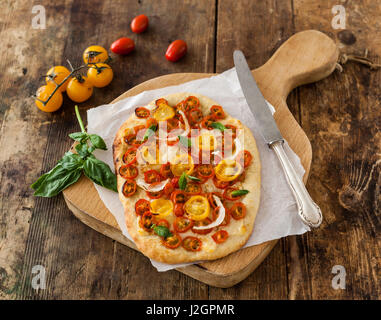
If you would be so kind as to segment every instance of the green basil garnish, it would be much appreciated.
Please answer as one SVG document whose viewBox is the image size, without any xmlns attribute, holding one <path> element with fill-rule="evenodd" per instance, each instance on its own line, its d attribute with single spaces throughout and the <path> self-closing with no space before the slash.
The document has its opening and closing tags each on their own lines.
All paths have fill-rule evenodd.
<svg viewBox="0 0 381 320">
<path fill-rule="evenodd" d="M 185 172 L 183 172 L 180 178 L 178 184 L 179 182 L 179 187 L 181 190 L 185 190 L 187 183 L 187 176 Z"/>
<path fill-rule="evenodd" d="M 191 140 L 188 138 L 184 136 L 178 136 L 180 143 L 186 147 L 189 148 L 191 147 Z"/>
<path fill-rule="evenodd" d="M 226 128 L 224 125 L 218 122 L 213 122 L 211 125 L 212 127 L 221 131 L 224 131 Z"/>
<path fill-rule="evenodd" d="M 104 187 L 117 192 L 117 186 L 116 177 L 108 165 L 100 160 L 96 159 L 92 152 L 96 149 L 107 150 L 105 142 L 100 136 L 93 134 L 88 134 L 85 130 L 82 120 L 79 113 L 78 106 L 75 106 L 75 112 L 82 131 L 70 134 L 70 138 L 79 142 L 75 147 L 77 154 L 70 152 L 66 153 L 53 169 L 39 177 L 37 181 L 32 184 L 31 188 L 35 190 L 34 196 L 51 197 L 55 196 L 63 190 L 77 181 L 83 173 L 90 179 L 96 183 Z"/>
<path fill-rule="evenodd" d="M 151 227 L 154 231 L 155 233 L 161 237 L 166 238 L 173 235 L 169 230 L 167 227 L 163 226 L 157 226 L 153 224 Z"/>
<path fill-rule="evenodd" d="M 235 190 L 231 192 L 231 195 L 234 197 L 242 196 L 247 194 L 250 192 L 247 190 L 243 189 L 241 190 Z"/>
</svg>

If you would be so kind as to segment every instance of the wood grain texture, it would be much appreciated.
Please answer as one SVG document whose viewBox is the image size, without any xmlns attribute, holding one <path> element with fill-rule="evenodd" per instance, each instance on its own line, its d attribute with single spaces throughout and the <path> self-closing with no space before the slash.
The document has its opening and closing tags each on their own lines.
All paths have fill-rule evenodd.
<svg viewBox="0 0 381 320">
<path fill-rule="evenodd" d="M 109 87 L 96 91 L 93 98 L 80 106 L 83 116 L 86 109 L 107 102 L 142 81 L 171 72 L 221 72 L 233 66 L 231 51 L 240 47 L 247 55 L 252 69 L 262 65 L 289 36 L 296 32 L 308 29 L 317 29 L 331 36 L 343 52 L 362 54 L 368 47 L 370 58 L 381 63 L 380 2 L 368 0 L 340 2 L 347 10 L 347 31 L 335 30 L 331 28 L 331 8 L 336 2 L 307 0 L 263 1 L 222 0 L 214 1 L 161 1 L 53 1 L 39 1 L 47 10 L 47 30 L 31 29 L 31 3 L 25 0 L 5 1 L 0 14 L 0 31 L 2 38 L 2 52 L 0 82 L 0 223 L 0 298 L 55 299 L 108 299 L 173 298 L 177 299 L 202 298 L 222 299 L 380 299 L 381 262 L 379 233 L 380 229 L 380 134 L 380 73 L 352 63 L 345 64 L 343 73 L 335 73 L 324 81 L 295 89 L 287 101 L 290 109 L 311 140 L 314 154 L 308 188 L 314 198 L 323 208 L 326 220 L 318 231 L 280 241 L 265 261 L 245 281 L 229 289 L 210 288 L 175 271 L 158 274 L 141 255 L 93 231 L 74 218 L 61 197 L 47 200 L 33 198 L 28 186 L 39 174 L 53 166 L 70 144 L 67 134 L 77 129 L 72 103 L 66 99 L 63 109 L 53 115 L 45 114 L 36 109 L 29 97 L 42 82 L 39 77 L 53 64 L 65 64 L 65 58 L 80 62 L 83 48 L 91 44 L 108 45 L 119 36 L 130 36 L 136 41 L 137 51 L 131 56 L 113 59 L 115 78 Z M 187 40 L 191 51 L 185 59 L 175 64 L 168 63 L 162 56 L 168 43 L 179 36 Z M 41 263 L 47 267 L 47 290 L 36 292 L 30 288 L 31 266 Z M 130 32 L 128 25 L 131 17 L 144 12 L 151 18 L 150 32 L 137 36 Z M 345 290 L 333 290 L 331 286 L 331 267 L 340 263 L 347 269 L 347 285 Z M 351 44 L 346 39 L 355 37 L 355 42 Z"/>
</svg>

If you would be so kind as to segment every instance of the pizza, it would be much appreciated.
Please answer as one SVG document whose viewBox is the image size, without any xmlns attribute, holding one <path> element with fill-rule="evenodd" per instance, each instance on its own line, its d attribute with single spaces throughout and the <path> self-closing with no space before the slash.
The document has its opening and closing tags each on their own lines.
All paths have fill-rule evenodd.
<svg viewBox="0 0 381 320">
<path fill-rule="evenodd" d="M 249 129 L 238 120 L 229 116 L 222 106 L 205 96 L 187 93 L 178 93 L 162 97 L 144 106 L 139 106 L 118 130 L 113 145 L 113 153 L 119 196 L 125 211 L 125 219 L 128 231 L 140 251 L 148 257 L 160 262 L 172 264 L 215 259 L 223 257 L 241 248 L 251 235 L 260 200 L 260 160 L 255 140 Z"/>
</svg>

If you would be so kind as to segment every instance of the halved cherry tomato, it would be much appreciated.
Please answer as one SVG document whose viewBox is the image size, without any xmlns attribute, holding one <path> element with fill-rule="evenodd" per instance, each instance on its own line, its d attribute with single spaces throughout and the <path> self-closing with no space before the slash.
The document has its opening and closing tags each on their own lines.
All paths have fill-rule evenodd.
<svg viewBox="0 0 381 320">
<path fill-rule="evenodd" d="M 125 143 L 129 144 L 127 145 L 132 145 L 132 143 L 136 138 L 136 134 L 132 133 L 129 134 L 125 136 L 124 137 L 123 139 Z"/>
<path fill-rule="evenodd" d="M 210 192 L 209 194 L 208 192 L 207 198 L 210 204 L 213 209 L 217 208 L 217 204 L 216 201 L 215 201 L 213 196 L 216 196 L 222 200 L 223 200 L 223 197 L 221 193 L 217 192 Z"/>
<path fill-rule="evenodd" d="M 175 129 L 179 128 L 179 120 L 175 118 L 171 118 L 167 120 L 167 132 L 169 132 Z"/>
<path fill-rule="evenodd" d="M 163 191 L 163 190 L 155 192 L 146 191 L 147 196 L 151 199 L 158 199 L 162 197 Z M 155 183 L 151 184 L 154 185 L 155 185 Z"/>
<path fill-rule="evenodd" d="M 163 190 L 164 194 L 168 197 L 170 197 L 172 193 L 174 191 L 174 187 L 173 186 L 170 182 L 166 184 Z"/>
<path fill-rule="evenodd" d="M 181 237 L 177 234 L 176 233 L 172 233 L 172 235 L 167 237 L 166 238 L 162 240 L 162 244 L 166 247 L 172 249 L 174 249 L 180 246 L 182 242 L 182 241 Z"/>
<path fill-rule="evenodd" d="M 138 174 L 138 170 L 136 166 L 131 164 L 127 165 L 122 165 L 119 169 L 119 173 L 123 178 L 127 179 L 131 179 L 135 178 Z"/>
<path fill-rule="evenodd" d="M 184 191 L 180 190 L 177 190 L 172 193 L 171 198 L 172 202 L 176 204 L 177 203 L 185 203 L 186 199 L 186 196 Z"/>
<path fill-rule="evenodd" d="M 168 146 L 172 146 L 176 145 L 179 141 L 179 140 L 178 136 L 177 138 L 173 140 L 171 139 L 172 140 L 167 140 L 167 144 Z"/>
<path fill-rule="evenodd" d="M 157 120 L 153 118 L 148 118 L 146 124 L 146 128 L 149 128 L 154 125 L 157 126 L 158 124 Z"/>
<path fill-rule="evenodd" d="M 216 178 L 216 176 L 213 177 L 213 182 L 216 188 L 223 189 L 225 189 L 231 184 L 227 181 L 222 181 Z"/>
<path fill-rule="evenodd" d="M 166 59 L 172 62 L 175 62 L 182 58 L 186 53 L 187 51 L 187 45 L 185 41 L 181 40 L 176 40 L 172 42 L 168 47 L 165 55 Z"/>
<path fill-rule="evenodd" d="M 231 207 L 229 211 L 231 216 L 236 220 L 239 220 L 245 217 L 246 213 L 246 209 L 245 205 L 241 202 L 237 202 Z"/>
<path fill-rule="evenodd" d="M 137 16 L 132 20 L 131 25 L 131 30 L 135 33 L 141 33 L 145 31 L 147 29 L 148 25 L 148 19 L 146 15 L 142 14 Z"/>
<path fill-rule="evenodd" d="M 203 179 L 207 179 L 213 176 L 214 174 L 213 166 L 210 164 L 202 164 L 198 165 L 196 170 L 197 172 L 198 177 L 199 177 Z"/>
<path fill-rule="evenodd" d="M 227 188 L 226 188 L 223 194 L 223 197 L 228 200 L 231 201 L 239 200 L 242 197 L 240 196 L 233 196 L 230 194 L 234 191 L 238 190 L 238 189 L 233 187 L 229 187 Z"/>
<path fill-rule="evenodd" d="M 184 214 L 184 207 L 183 209 L 184 204 L 182 203 L 176 203 L 174 206 L 174 214 L 178 217 L 183 216 Z"/>
<path fill-rule="evenodd" d="M 127 150 L 123 156 L 123 162 L 128 165 L 130 164 L 134 164 L 137 160 L 136 156 L 137 152 L 137 148 L 133 147 Z"/>
<path fill-rule="evenodd" d="M 187 112 L 186 111 L 186 115 L 190 124 L 191 125 L 193 126 L 197 124 L 202 120 L 204 116 L 201 110 L 197 108 L 194 108 Z"/>
<path fill-rule="evenodd" d="M 188 96 L 184 101 L 184 105 L 186 113 L 187 112 L 195 108 L 199 108 L 200 104 L 199 99 L 197 97 L 193 96 Z"/>
<path fill-rule="evenodd" d="M 224 230 L 220 230 L 218 231 L 214 234 L 212 236 L 213 239 L 217 244 L 222 243 L 227 240 L 228 236 L 228 232 Z"/>
<path fill-rule="evenodd" d="M 224 111 L 222 107 L 218 105 L 213 105 L 210 110 L 212 115 L 214 115 L 215 119 L 224 119 L 226 116 Z"/>
<path fill-rule="evenodd" d="M 127 179 L 124 184 L 122 188 L 122 192 L 125 197 L 128 197 L 134 195 L 136 191 L 136 182 L 134 180 L 128 179 Z"/>
<path fill-rule="evenodd" d="M 139 107 L 135 109 L 135 115 L 139 118 L 148 118 L 150 114 L 150 112 L 147 108 L 143 107 Z"/>
<path fill-rule="evenodd" d="M 155 170 L 149 170 L 145 172 L 144 173 L 144 179 L 146 183 L 151 184 L 156 182 L 160 182 L 161 181 L 161 177 L 159 173 Z"/>
<path fill-rule="evenodd" d="M 171 183 L 174 187 L 175 188 L 179 188 L 179 183 L 178 185 L 179 179 L 179 177 L 176 177 L 172 178 L 170 182 L 171 182 Z"/>
<path fill-rule="evenodd" d="M 162 177 L 167 178 L 171 177 L 173 176 L 170 168 L 170 164 L 168 161 L 166 164 L 162 164 L 160 168 L 160 173 Z"/>
<path fill-rule="evenodd" d="M 139 222 L 140 227 L 149 232 L 152 232 L 152 230 L 151 228 L 155 221 L 155 219 L 153 215 L 150 211 L 147 211 L 140 217 Z"/>
<path fill-rule="evenodd" d="M 242 152 L 241 150 L 237 157 L 237 162 L 244 166 L 244 168 L 248 167 L 250 164 L 252 160 L 252 156 L 250 152 L 246 150 L 243 150 Z"/>
<path fill-rule="evenodd" d="M 177 232 L 182 233 L 183 233 L 189 230 L 193 225 L 193 221 L 185 217 L 179 216 L 181 217 L 177 217 L 174 222 L 174 228 Z"/>
<path fill-rule="evenodd" d="M 232 131 L 232 135 L 231 135 L 234 140 L 236 138 L 236 134 L 237 130 L 236 126 L 229 124 L 225 124 L 226 125 L 224 125 L 226 129 L 227 127 L 227 129 Z"/>
<path fill-rule="evenodd" d="M 144 199 L 139 199 L 135 204 L 135 210 L 136 214 L 141 216 L 142 215 L 146 212 L 150 210 L 150 203 L 149 201 Z"/>
<path fill-rule="evenodd" d="M 113 53 L 122 55 L 126 55 L 133 51 L 135 48 L 135 44 L 133 40 L 129 38 L 125 37 L 123 37 L 118 39 L 112 43 L 110 49 Z"/>
<path fill-rule="evenodd" d="M 202 246 L 202 241 L 195 237 L 189 236 L 185 238 L 184 237 L 182 244 L 183 248 L 187 250 L 188 251 L 197 252 L 195 251 L 200 251 Z"/>
<path fill-rule="evenodd" d="M 169 225 L 170 226 L 168 221 L 165 219 L 160 219 L 156 224 L 156 226 L 161 226 L 165 227 L 169 229 Z"/>
<path fill-rule="evenodd" d="M 160 98 L 155 101 L 155 105 L 158 107 L 162 104 L 169 105 L 169 104 L 167 100 L 163 98 Z"/>
<path fill-rule="evenodd" d="M 205 219 L 200 221 L 196 221 L 195 220 L 194 225 L 192 228 L 192 232 L 203 235 L 207 234 L 211 232 L 213 228 L 208 229 L 198 230 L 194 228 L 196 226 L 206 226 L 213 222 L 208 218 Z"/>
<path fill-rule="evenodd" d="M 201 188 L 200 184 L 191 183 L 187 183 L 186 187 L 184 191 L 189 195 L 197 195 L 201 193 L 202 192 L 202 188 Z"/>
<path fill-rule="evenodd" d="M 137 126 L 136 126 L 133 128 L 136 135 L 138 135 L 139 132 L 143 130 L 144 134 L 143 132 L 143 136 L 146 131 L 146 129 L 145 125 L 139 125 Z"/>
<path fill-rule="evenodd" d="M 204 129 L 205 128 L 209 130 L 212 130 L 213 129 L 212 124 L 213 123 L 215 119 L 214 120 L 214 116 L 210 115 L 209 116 L 205 116 L 201 121 L 201 125 Z"/>
</svg>

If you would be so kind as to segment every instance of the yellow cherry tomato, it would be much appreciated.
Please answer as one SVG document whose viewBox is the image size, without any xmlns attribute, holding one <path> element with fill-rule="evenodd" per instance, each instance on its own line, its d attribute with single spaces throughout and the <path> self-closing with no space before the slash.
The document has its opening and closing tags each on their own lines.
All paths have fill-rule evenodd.
<svg viewBox="0 0 381 320">
<path fill-rule="evenodd" d="M 80 76 L 82 77 L 78 77 L 72 78 L 68 84 L 67 89 L 67 94 L 72 101 L 80 103 L 85 101 L 90 98 L 93 92 L 93 86 L 90 82 L 85 76 Z"/>
<path fill-rule="evenodd" d="M 212 133 L 204 131 L 197 137 L 199 149 L 203 151 L 213 151 L 215 148 L 217 144 L 217 142 L 216 138 Z"/>
<path fill-rule="evenodd" d="M 83 55 L 83 59 L 86 64 L 95 63 L 104 63 L 109 57 L 108 53 L 106 49 L 100 46 L 96 45 L 88 47 L 84 52 Z"/>
<path fill-rule="evenodd" d="M 41 110 L 45 112 L 53 112 L 57 110 L 61 107 L 63 100 L 62 94 L 61 91 L 57 90 L 53 95 L 47 104 L 45 105 L 40 101 L 39 100 L 35 100 L 37 107 Z M 39 88 L 36 93 L 36 97 L 41 100 L 46 102 L 48 98 L 52 93 L 55 90 L 56 86 L 52 84 L 48 84 Z"/>
<path fill-rule="evenodd" d="M 210 207 L 208 199 L 206 197 L 199 195 L 195 195 L 197 196 L 192 196 L 184 205 L 184 209 L 189 218 L 193 220 L 200 221 L 206 219 L 209 215 L 210 211 Z"/>
<path fill-rule="evenodd" d="M 237 161 L 228 159 L 223 159 L 215 168 L 215 174 L 218 179 L 225 182 L 234 180 L 235 179 L 241 174 L 243 170 L 242 167 Z"/>
<path fill-rule="evenodd" d="M 96 63 L 98 64 L 91 65 L 88 70 L 87 72 L 87 76 L 89 80 L 95 87 L 99 88 L 107 86 L 112 80 L 113 78 L 113 72 L 110 66 L 106 64 L 102 63 Z"/>
<path fill-rule="evenodd" d="M 156 120 L 160 121 L 164 121 L 170 119 L 174 117 L 175 113 L 174 109 L 170 106 L 166 104 L 160 104 L 156 109 L 154 112 L 153 116 Z"/>
<path fill-rule="evenodd" d="M 161 198 L 159 199 L 153 200 L 150 204 L 151 211 L 154 215 L 156 218 L 161 219 L 166 217 L 173 212 L 173 201 Z"/>
<path fill-rule="evenodd" d="M 53 84 L 54 86 L 54 83 L 59 84 L 68 76 L 70 75 L 70 72 L 66 67 L 62 66 L 54 66 L 47 72 L 46 83 L 49 84 Z M 62 92 L 66 91 L 67 85 L 71 78 L 68 78 L 65 82 L 59 89 Z"/>
<path fill-rule="evenodd" d="M 170 168 L 172 172 L 175 176 L 181 176 L 183 172 L 184 172 L 189 175 L 193 172 L 194 167 L 194 163 L 192 157 L 189 155 L 184 153 L 177 156 L 171 161 Z"/>
</svg>

